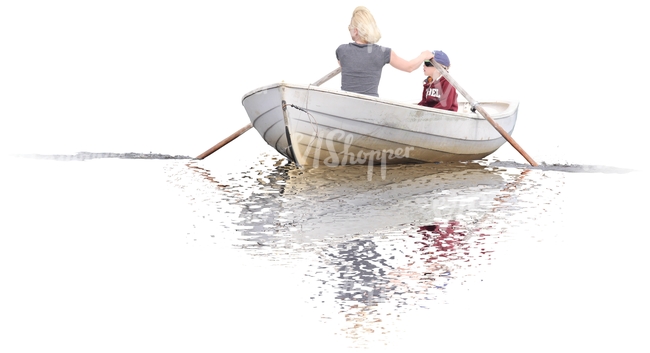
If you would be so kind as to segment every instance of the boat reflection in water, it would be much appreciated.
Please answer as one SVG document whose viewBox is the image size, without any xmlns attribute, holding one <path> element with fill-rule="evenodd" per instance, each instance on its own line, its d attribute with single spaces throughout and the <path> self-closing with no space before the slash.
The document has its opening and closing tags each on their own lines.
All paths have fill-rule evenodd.
<svg viewBox="0 0 650 353">
<path fill-rule="evenodd" d="M 252 255 L 268 257 L 273 263 L 291 266 L 303 260 L 309 261 L 305 275 L 316 282 L 312 299 L 316 307 L 321 307 L 323 320 L 345 319 L 346 334 L 354 339 L 372 340 L 372 335 L 390 331 L 388 321 L 395 318 L 397 313 L 427 306 L 432 301 L 445 302 L 444 291 L 452 283 L 462 283 L 464 277 L 476 275 L 488 264 L 502 231 L 500 224 L 517 208 L 517 189 L 525 173 L 518 169 L 493 168 L 480 163 L 455 163 L 387 166 L 384 178 L 379 177 L 380 171 L 369 181 L 365 166 L 351 166 L 332 168 L 298 169 L 278 163 L 265 169 L 251 170 L 245 196 L 241 190 L 231 193 L 230 202 L 241 207 L 237 226 L 241 236 L 239 245 Z"/>
<path fill-rule="evenodd" d="M 250 241 L 266 243 L 276 243 L 289 235 L 288 242 L 309 242 L 328 238 L 343 239 L 350 236 L 369 234 L 409 224 L 427 224 L 434 220 L 455 219 L 457 215 L 467 215 L 477 217 L 491 208 L 495 198 L 505 184 L 502 174 L 475 163 L 431 164 L 386 166 L 385 177 L 381 178 L 377 167 L 375 177 L 368 181 L 366 166 L 326 167 L 307 169 L 296 169 L 289 166 L 278 166 L 263 173 L 259 171 L 249 179 L 258 181 L 251 186 L 248 198 L 235 201 L 242 207 L 239 224 Z"/>
</svg>

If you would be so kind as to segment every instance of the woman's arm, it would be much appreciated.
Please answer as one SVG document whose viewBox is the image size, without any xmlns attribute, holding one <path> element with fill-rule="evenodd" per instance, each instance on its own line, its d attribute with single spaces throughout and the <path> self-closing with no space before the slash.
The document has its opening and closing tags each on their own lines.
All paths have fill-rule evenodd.
<svg viewBox="0 0 650 353">
<path fill-rule="evenodd" d="M 434 54 L 430 51 L 424 51 L 417 57 L 409 61 L 406 60 L 398 56 L 395 51 L 391 50 L 390 65 L 399 70 L 407 72 L 411 72 L 419 68 L 423 61 L 433 58 Z"/>
</svg>

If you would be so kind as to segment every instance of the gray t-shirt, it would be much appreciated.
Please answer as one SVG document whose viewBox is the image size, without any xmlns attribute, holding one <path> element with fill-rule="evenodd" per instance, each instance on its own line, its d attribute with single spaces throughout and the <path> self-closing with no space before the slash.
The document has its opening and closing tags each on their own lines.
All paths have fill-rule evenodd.
<svg viewBox="0 0 650 353">
<path fill-rule="evenodd" d="M 342 69 L 341 90 L 374 96 L 378 96 L 378 86 L 380 81 L 382 70 L 384 65 L 390 62 L 391 49 L 374 44 L 365 44 L 350 43 L 340 45 L 336 51 L 336 56 L 340 63 Z"/>
</svg>

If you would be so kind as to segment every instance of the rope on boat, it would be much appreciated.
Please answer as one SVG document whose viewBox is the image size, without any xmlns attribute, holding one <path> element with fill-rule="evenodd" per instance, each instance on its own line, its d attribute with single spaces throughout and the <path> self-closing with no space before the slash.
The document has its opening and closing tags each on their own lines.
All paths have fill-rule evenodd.
<svg viewBox="0 0 650 353">
<path fill-rule="evenodd" d="M 318 126 L 317 126 L 315 117 L 305 108 L 299 107 L 293 104 L 288 104 L 283 101 L 282 105 L 282 109 L 285 110 L 287 106 L 294 108 L 298 110 L 306 113 L 309 120 L 314 130 L 315 136 L 318 136 Z"/>
<path fill-rule="evenodd" d="M 283 103 L 283 110 L 286 110 L 286 107 L 289 106 L 304 112 L 308 114 L 310 114 L 309 113 L 306 109 L 296 106 L 293 104 L 291 104 Z"/>
</svg>

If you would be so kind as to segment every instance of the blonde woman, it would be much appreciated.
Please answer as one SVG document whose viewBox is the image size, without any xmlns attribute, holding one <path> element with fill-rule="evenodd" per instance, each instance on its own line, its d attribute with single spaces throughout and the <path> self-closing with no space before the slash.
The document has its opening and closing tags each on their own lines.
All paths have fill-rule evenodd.
<svg viewBox="0 0 650 353">
<path fill-rule="evenodd" d="M 374 18 L 367 8 L 360 6 L 353 11 L 351 22 L 348 27 L 352 42 L 340 45 L 336 51 L 336 56 L 342 69 L 341 90 L 374 96 L 378 96 L 378 88 L 384 64 L 389 64 L 400 71 L 411 72 L 417 69 L 424 61 L 433 58 L 433 53 L 428 50 L 423 51 L 419 56 L 409 61 L 402 58 L 389 48 L 374 44 L 380 39 L 381 35 Z"/>
</svg>

